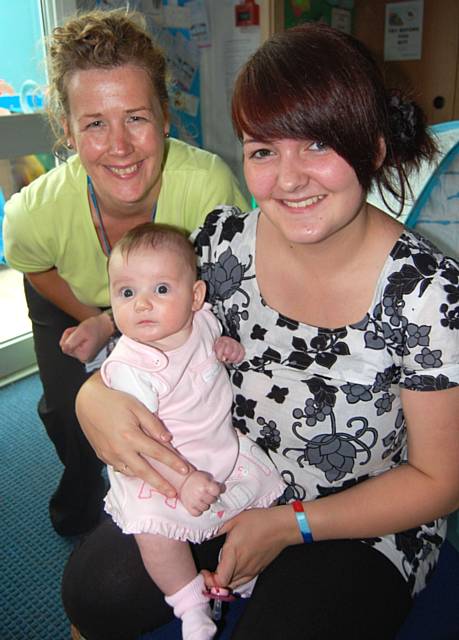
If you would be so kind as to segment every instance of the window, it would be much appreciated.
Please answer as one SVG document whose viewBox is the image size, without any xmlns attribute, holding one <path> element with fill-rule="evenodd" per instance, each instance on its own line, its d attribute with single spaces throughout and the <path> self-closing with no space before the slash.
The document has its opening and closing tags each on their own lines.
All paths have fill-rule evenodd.
<svg viewBox="0 0 459 640">
<path fill-rule="evenodd" d="M 13 3 L 0 3 L 0 219 L 2 218 L 4 201 L 33 179 L 53 166 L 54 161 L 50 153 L 52 145 L 52 136 L 40 111 L 43 103 L 43 94 L 46 84 L 46 72 L 43 41 L 44 34 L 77 9 L 75 0 L 17 0 Z M 0 303 L 2 310 L 0 317 L 0 385 L 30 370 L 35 364 L 30 324 L 22 287 L 22 275 L 8 268 L 4 263 L 2 242 L 0 242 Z"/>
</svg>

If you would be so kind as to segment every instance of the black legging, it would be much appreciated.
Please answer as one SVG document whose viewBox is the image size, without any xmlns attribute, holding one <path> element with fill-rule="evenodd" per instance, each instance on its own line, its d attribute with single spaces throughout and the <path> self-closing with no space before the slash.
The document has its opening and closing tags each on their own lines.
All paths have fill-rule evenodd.
<svg viewBox="0 0 459 640">
<path fill-rule="evenodd" d="M 393 564 L 383 555 L 367 544 L 359 541 L 328 541 L 290 547 L 283 551 L 261 575 L 232 636 L 236 640 L 329 640 L 348 637 L 354 640 L 392 640 L 412 606 L 407 584 Z M 109 518 L 75 548 L 64 572 L 62 591 L 64 606 L 69 618 L 87 640 L 135 640 L 141 634 L 164 625 L 173 618 L 172 610 L 165 604 L 163 596 L 145 571 L 133 536 L 124 534 Z M 215 569 L 222 537 L 192 547 L 198 568 Z"/>
<path fill-rule="evenodd" d="M 84 365 L 74 358 L 63 354 L 59 346 L 60 337 L 66 328 L 78 324 L 76 320 L 42 297 L 25 278 L 24 288 L 33 330 L 34 344 L 39 370 L 44 392 L 38 406 L 38 413 L 64 467 L 63 473 L 58 487 L 50 501 L 50 514 L 52 523 L 57 532 L 64 535 L 73 535 L 88 531 L 96 525 L 99 519 L 106 487 L 101 474 L 103 464 L 97 457 L 82 432 L 75 413 L 75 400 L 77 392 L 88 377 Z"/>
</svg>

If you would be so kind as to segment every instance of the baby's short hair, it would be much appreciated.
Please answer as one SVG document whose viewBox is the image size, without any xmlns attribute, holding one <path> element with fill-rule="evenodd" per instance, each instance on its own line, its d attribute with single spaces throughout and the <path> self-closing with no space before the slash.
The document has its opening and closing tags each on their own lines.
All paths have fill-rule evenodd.
<svg viewBox="0 0 459 640">
<path fill-rule="evenodd" d="M 139 225 L 131 229 L 123 235 L 113 248 L 112 255 L 116 250 L 123 256 L 128 257 L 130 253 L 139 249 L 165 249 L 173 251 L 180 255 L 189 266 L 194 274 L 197 275 L 197 263 L 195 249 L 186 232 L 174 226 L 160 223 L 147 222 Z"/>
</svg>

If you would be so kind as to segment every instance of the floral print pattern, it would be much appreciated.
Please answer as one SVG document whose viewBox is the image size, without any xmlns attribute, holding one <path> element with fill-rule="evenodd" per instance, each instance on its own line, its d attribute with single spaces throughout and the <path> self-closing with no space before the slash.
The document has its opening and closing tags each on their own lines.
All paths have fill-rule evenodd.
<svg viewBox="0 0 459 640">
<path fill-rule="evenodd" d="M 235 427 L 247 434 L 269 452 L 287 484 L 281 501 L 308 500 L 335 493 L 407 461 L 407 435 L 400 395 L 401 388 L 419 391 L 446 389 L 459 384 L 459 265 L 452 259 L 445 257 L 431 244 L 413 232 L 404 231 L 387 258 L 380 275 L 370 308 L 361 322 L 332 330 L 308 326 L 284 316 L 266 305 L 258 288 L 255 271 L 255 240 L 259 210 L 243 215 L 235 208 L 223 207 L 211 213 L 195 238 L 202 278 L 207 281 L 209 299 L 227 334 L 241 341 L 246 349 L 245 360 L 231 370 L 234 393 L 233 415 Z M 439 547 L 445 535 L 445 522 L 441 519 L 406 532 L 365 540 L 390 558 L 405 577 L 413 593 L 422 589 L 437 559 Z"/>
</svg>

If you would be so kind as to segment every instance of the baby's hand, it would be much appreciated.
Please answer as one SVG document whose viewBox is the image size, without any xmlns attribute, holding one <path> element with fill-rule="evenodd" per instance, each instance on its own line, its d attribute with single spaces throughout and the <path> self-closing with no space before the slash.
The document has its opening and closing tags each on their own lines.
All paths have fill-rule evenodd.
<svg viewBox="0 0 459 640">
<path fill-rule="evenodd" d="M 200 471 L 193 471 L 184 482 L 179 492 L 179 497 L 182 503 L 189 513 L 194 516 L 198 516 L 207 511 L 210 507 L 218 498 L 223 489 L 222 485 L 214 480 L 210 474 Z"/>
<path fill-rule="evenodd" d="M 245 355 L 245 349 L 239 342 L 232 338 L 225 336 L 221 336 L 216 341 L 214 345 L 214 351 L 219 361 L 239 364 L 243 359 Z"/>
<path fill-rule="evenodd" d="M 61 349 L 64 354 L 74 357 L 84 363 L 90 361 L 106 343 L 113 332 L 113 323 L 105 313 L 101 313 L 96 316 L 89 317 L 76 326 L 70 327 L 64 330 L 59 343 Z"/>
</svg>

